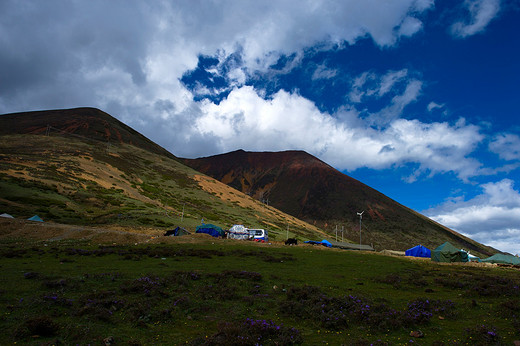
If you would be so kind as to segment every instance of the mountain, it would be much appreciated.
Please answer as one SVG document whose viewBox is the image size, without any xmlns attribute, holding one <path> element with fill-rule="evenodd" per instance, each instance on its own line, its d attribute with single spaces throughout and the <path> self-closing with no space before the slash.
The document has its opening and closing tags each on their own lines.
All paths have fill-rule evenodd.
<svg viewBox="0 0 520 346">
<path fill-rule="evenodd" d="M 123 143 L 133 145 L 151 152 L 174 158 L 175 156 L 169 152 L 130 127 L 108 114 L 96 108 L 75 108 L 73 109 L 49 110 L 14 113 L 1 115 L 1 119 L 0 136 L 9 134 L 59 135 L 80 138 L 92 142 L 96 141 L 104 143 L 106 145 L 119 144 Z"/>
<path fill-rule="evenodd" d="M 134 229 L 169 229 L 178 225 L 192 231 L 202 222 L 216 224 L 226 229 L 236 224 L 269 229 L 271 239 L 285 240 L 288 230 L 290 235 L 303 239 L 321 239 L 326 235 L 322 230 L 264 204 L 182 164 L 174 155 L 108 114 L 92 107 L 72 109 L 30 112 L 0 115 L 0 213 L 7 213 L 19 218 L 27 218 L 37 214 L 46 221 L 68 224 L 100 226 L 111 229 L 130 227 Z"/>
<path fill-rule="evenodd" d="M 497 251 L 482 245 L 402 205 L 365 184 L 342 173 L 315 157 L 303 151 L 263 152 L 247 152 L 239 150 L 229 153 L 195 159 L 182 159 L 187 165 L 280 210 L 326 230 L 335 238 L 337 229 L 344 229 L 343 236 L 354 241 L 371 244 L 377 249 L 404 250 L 419 244 L 434 248 L 447 240 L 459 247 L 486 255 Z M 363 211 L 361 229 L 358 213 Z"/>
</svg>

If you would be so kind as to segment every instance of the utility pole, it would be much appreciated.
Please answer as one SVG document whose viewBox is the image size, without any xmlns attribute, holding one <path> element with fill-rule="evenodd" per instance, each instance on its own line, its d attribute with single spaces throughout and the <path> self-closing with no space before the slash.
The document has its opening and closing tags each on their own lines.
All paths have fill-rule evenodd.
<svg viewBox="0 0 520 346">
<path fill-rule="evenodd" d="M 357 215 L 359 215 L 360 219 L 359 231 L 360 235 L 360 248 L 361 246 L 361 234 L 362 218 L 362 214 L 365 212 L 363 211 L 359 213 L 358 211 Z"/>
<path fill-rule="evenodd" d="M 336 225 L 335 233 L 336 237 L 336 242 L 338 240 L 337 237 L 338 230 L 338 226 Z"/>
<path fill-rule="evenodd" d="M 344 230 L 344 226 L 342 226 L 341 235 L 342 233 L 342 243 L 343 241 L 343 236 Z"/>
</svg>

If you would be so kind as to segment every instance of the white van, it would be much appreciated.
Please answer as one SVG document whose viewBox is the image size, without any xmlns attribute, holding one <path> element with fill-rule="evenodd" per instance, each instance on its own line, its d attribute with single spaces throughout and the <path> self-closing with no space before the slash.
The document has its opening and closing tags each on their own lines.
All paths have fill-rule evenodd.
<svg viewBox="0 0 520 346">
<path fill-rule="evenodd" d="M 248 230 L 253 237 L 254 240 L 262 241 L 262 240 L 266 242 L 268 241 L 268 234 L 267 230 L 261 229 L 248 229 Z"/>
</svg>

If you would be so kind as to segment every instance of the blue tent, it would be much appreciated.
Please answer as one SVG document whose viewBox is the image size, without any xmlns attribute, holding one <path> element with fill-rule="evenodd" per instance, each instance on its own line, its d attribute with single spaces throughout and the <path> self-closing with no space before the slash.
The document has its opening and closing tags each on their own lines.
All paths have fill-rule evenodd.
<svg viewBox="0 0 520 346">
<path fill-rule="evenodd" d="M 324 239 L 324 240 L 321 241 L 321 244 L 327 247 L 332 247 L 332 244 L 328 241 Z"/>
<path fill-rule="evenodd" d="M 26 219 L 32 221 L 43 222 L 43 220 L 37 215 L 36 215 L 32 216 L 33 217 Z"/>
<path fill-rule="evenodd" d="M 226 234 L 225 233 L 220 227 L 210 224 L 204 224 L 196 227 L 196 233 L 205 233 L 210 235 L 214 237 L 222 237 Z"/>
<path fill-rule="evenodd" d="M 320 241 L 322 242 L 314 241 L 307 241 L 303 242 L 306 243 L 314 245 L 322 245 L 328 247 L 332 247 L 332 245 L 329 241 L 325 240 Z"/>
<path fill-rule="evenodd" d="M 405 255 L 407 256 L 420 257 L 431 258 L 431 250 L 421 245 L 417 245 L 417 246 L 411 248 L 405 251 Z"/>
</svg>

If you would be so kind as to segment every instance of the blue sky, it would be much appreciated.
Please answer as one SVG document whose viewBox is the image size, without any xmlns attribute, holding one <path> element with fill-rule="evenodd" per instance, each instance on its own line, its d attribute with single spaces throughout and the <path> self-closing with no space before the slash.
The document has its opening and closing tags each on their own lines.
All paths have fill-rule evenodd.
<svg viewBox="0 0 520 346">
<path fill-rule="evenodd" d="M 520 127 L 519 119 L 520 45 L 520 0 L 476 0 L 252 1 L 100 1 L 23 1 L 5 0 L 0 6 L 0 113 L 41 109 L 92 106 L 105 110 L 182 158 L 205 156 L 241 149 L 255 151 L 304 150 L 398 201 L 478 241 L 515 254 L 520 252 Z"/>
</svg>

